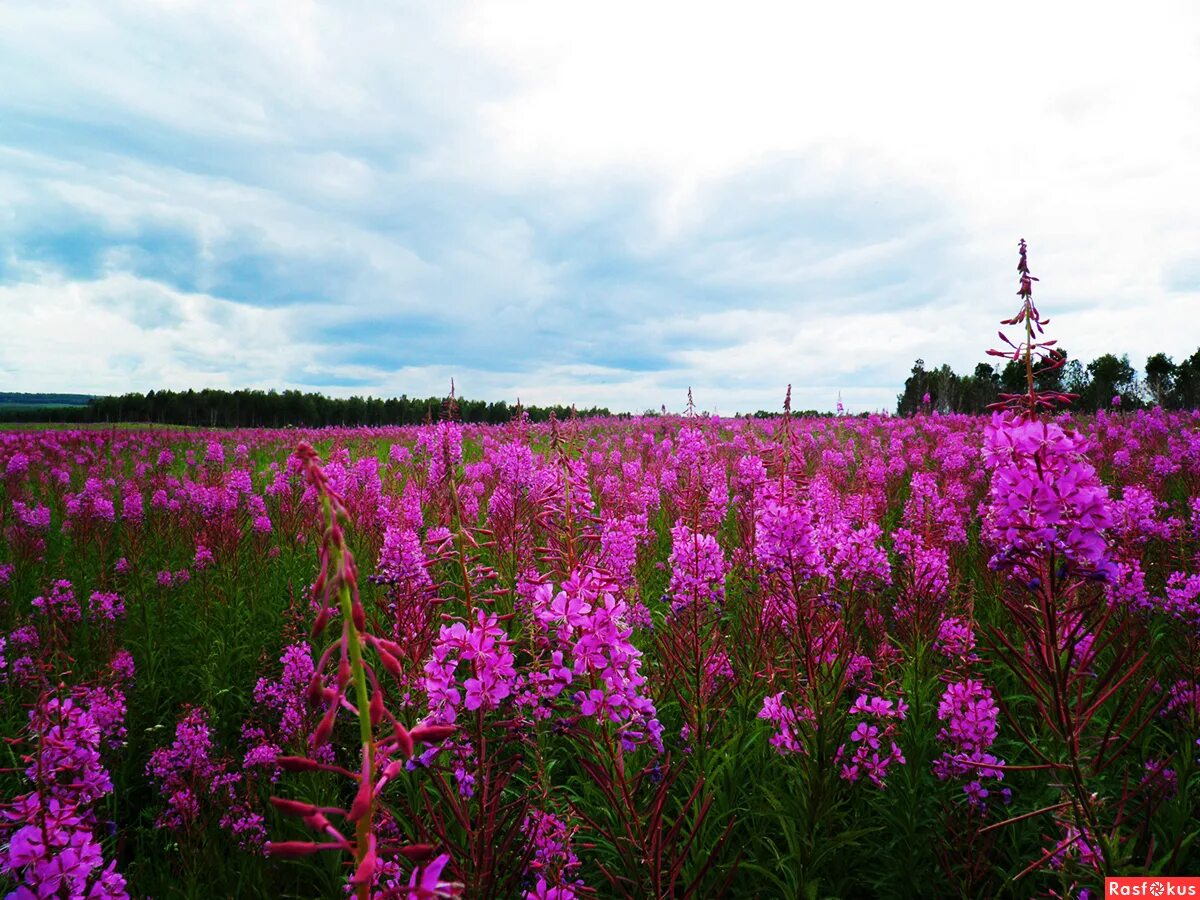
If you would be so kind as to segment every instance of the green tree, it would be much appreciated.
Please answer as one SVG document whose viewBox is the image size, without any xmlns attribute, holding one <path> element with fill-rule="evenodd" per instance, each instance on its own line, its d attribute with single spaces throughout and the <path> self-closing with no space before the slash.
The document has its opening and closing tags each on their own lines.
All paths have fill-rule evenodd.
<svg viewBox="0 0 1200 900">
<path fill-rule="evenodd" d="M 1120 396 L 1123 409 L 1138 405 L 1136 373 L 1129 360 L 1128 355 L 1117 356 L 1109 353 L 1098 357 L 1087 365 L 1087 371 L 1090 377 L 1090 383 L 1083 395 L 1083 404 L 1085 408 L 1093 411 L 1109 407 L 1113 397 Z"/>
<path fill-rule="evenodd" d="M 1200 407 L 1200 350 L 1198 350 L 1192 356 L 1180 363 L 1177 369 L 1174 386 L 1171 395 L 1171 407 L 1178 409 L 1194 409 Z"/>
<path fill-rule="evenodd" d="M 923 359 L 917 359 L 913 366 L 909 377 L 905 383 L 903 393 L 897 397 L 897 410 L 899 415 L 911 415 L 923 409 L 923 396 L 929 391 L 930 377 L 925 368 L 925 363 Z"/>
<path fill-rule="evenodd" d="M 1163 406 L 1167 405 L 1174 389 L 1177 372 L 1177 367 L 1171 357 L 1161 352 L 1153 355 L 1147 359 L 1145 369 L 1146 377 L 1145 384 L 1152 400 L 1156 405 Z"/>
</svg>

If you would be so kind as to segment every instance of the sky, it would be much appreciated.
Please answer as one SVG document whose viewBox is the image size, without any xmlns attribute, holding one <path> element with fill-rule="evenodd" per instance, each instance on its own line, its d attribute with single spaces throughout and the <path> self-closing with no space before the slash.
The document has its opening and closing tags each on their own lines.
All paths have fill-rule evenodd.
<svg viewBox="0 0 1200 900">
<path fill-rule="evenodd" d="M 724 414 L 780 408 L 789 383 L 795 408 L 891 409 L 915 359 L 971 371 L 1016 307 L 1016 241 L 1027 239 L 1038 301 L 1061 345 L 1084 362 L 1103 352 L 1128 353 L 1136 367 L 1158 350 L 1183 359 L 1200 346 L 1200 3 L 815 3 L 333 2 L 222 0 L 82 3 L 8 0 L 0 6 L 0 390 L 103 393 L 209 387 L 297 388 L 335 395 L 444 395 L 452 378 L 461 397 L 607 406 L 613 410 L 682 409 L 690 385 L 699 408 Z"/>
</svg>

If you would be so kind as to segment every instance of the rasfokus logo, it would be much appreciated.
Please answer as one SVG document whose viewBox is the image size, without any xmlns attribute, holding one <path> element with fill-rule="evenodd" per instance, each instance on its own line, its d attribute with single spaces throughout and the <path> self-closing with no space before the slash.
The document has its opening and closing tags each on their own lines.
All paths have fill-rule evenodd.
<svg viewBox="0 0 1200 900">
<path fill-rule="evenodd" d="M 1104 897 L 1135 897 L 1158 898 L 1185 897 L 1200 897 L 1200 877 L 1184 876 L 1172 877 L 1123 876 L 1105 878 Z"/>
</svg>

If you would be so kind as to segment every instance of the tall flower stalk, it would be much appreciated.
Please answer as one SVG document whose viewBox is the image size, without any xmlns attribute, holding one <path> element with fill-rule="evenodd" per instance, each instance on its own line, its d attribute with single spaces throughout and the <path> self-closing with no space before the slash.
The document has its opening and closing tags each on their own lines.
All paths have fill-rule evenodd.
<svg viewBox="0 0 1200 900">
<path fill-rule="evenodd" d="M 1112 573 L 1106 533 L 1112 522 L 1109 495 L 1087 459 L 1084 440 L 1056 423 L 1038 420 L 1040 413 L 1070 401 L 1070 395 L 1037 389 L 1036 376 L 1062 365 L 1063 357 L 1044 336 L 1045 320 L 1034 304 L 1025 241 L 1019 242 L 1020 307 L 1008 325 L 1024 324 L 1025 338 L 1017 344 L 1000 334 L 1013 351 L 989 351 L 1025 362 L 1027 391 L 1023 394 L 1002 394 L 992 424 L 986 428 L 984 454 L 993 477 L 983 533 L 997 549 L 989 565 L 1009 578 L 1003 594 L 1004 627 L 991 630 L 992 646 L 1038 709 L 1034 722 L 1015 714 L 1003 698 L 997 699 L 1006 721 L 1037 761 L 1031 768 L 1050 772 L 1062 800 L 989 827 L 994 828 L 1040 815 L 1054 815 L 1063 837 L 1016 877 L 1046 865 L 1061 866 L 1069 859 L 1107 874 L 1119 871 L 1129 858 L 1122 837 L 1131 789 L 1123 786 L 1116 803 L 1104 795 L 1108 773 L 1153 719 L 1155 704 L 1149 701 L 1154 681 L 1145 674 L 1150 645 L 1143 625 L 1121 605 L 1107 601 L 1100 587 Z"/>
<path fill-rule="evenodd" d="M 1018 412 L 1033 420 L 1041 411 L 1069 405 L 1078 395 L 1053 390 L 1037 391 L 1037 378 L 1058 370 L 1065 364 L 1066 356 L 1057 346 L 1057 339 L 1042 339 L 1049 319 L 1043 318 L 1033 299 L 1033 282 L 1040 280 L 1031 274 L 1027 259 L 1027 243 L 1022 239 L 1018 243 L 1019 253 L 1018 263 L 1020 307 L 1013 318 L 1002 320 L 1001 325 L 1022 325 L 1024 329 L 1024 340 L 1015 343 L 1001 331 L 998 336 L 1008 345 L 1009 349 L 989 349 L 987 354 L 1021 362 L 1025 368 L 1026 393 L 1000 393 L 998 402 L 990 405 L 988 409 Z"/>
<path fill-rule="evenodd" d="M 357 584 L 357 569 L 341 525 L 350 516 L 322 468 L 314 448 L 303 442 L 297 451 L 308 484 L 320 500 L 325 527 L 320 553 L 320 571 L 312 593 L 320 608 L 310 634 L 317 641 L 335 620 L 341 621 L 341 636 L 325 649 L 308 690 L 310 702 L 323 703 L 326 711 L 310 737 L 313 757 L 278 757 L 277 764 L 286 771 L 331 771 L 355 781 L 354 799 L 348 809 L 321 806 L 275 797 L 271 802 L 283 813 L 297 816 L 328 840 L 319 843 L 304 841 L 270 842 L 266 849 L 271 856 L 305 856 L 323 850 L 341 850 L 354 856 L 354 871 L 349 881 L 358 899 L 367 900 L 380 871 L 380 841 L 376 833 L 377 798 L 388 782 L 400 774 L 418 742 L 438 742 L 455 730 L 448 725 L 427 725 L 408 730 L 385 706 L 383 688 L 374 667 L 364 658 L 363 647 L 370 647 L 385 670 L 398 677 L 402 671 L 397 657 L 403 652 L 397 644 L 369 632 Z M 341 708 L 351 711 L 357 718 L 361 756 L 358 773 L 329 762 L 328 744 Z M 395 846 L 396 853 L 409 859 L 422 859 L 432 854 L 432 848 L 420 845 Z M 350 841 L 327 817 L 335 814 L 354 826 L 354 839 Z M 429 868 L 440 872 L 446 861 L 440 856 Z M 390 734 L 379 736 L 385 725 L 391 728 Z"/>
</svg>

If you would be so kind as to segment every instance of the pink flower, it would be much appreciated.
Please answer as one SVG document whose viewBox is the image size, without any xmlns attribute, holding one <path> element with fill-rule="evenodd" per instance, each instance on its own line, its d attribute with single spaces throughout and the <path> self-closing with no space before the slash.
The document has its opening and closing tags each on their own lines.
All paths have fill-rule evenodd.
<svg viewBox="0 0 1200 900">
<path fill-rule="evenodd" d="M 461 885 L 441 881 L 441 875 L 450 859 L 449 854 L 441 854 L 424 866 L 416 869 L 411 874 L 406 897 L 410 900 L 433 900 L 437 898 L 459 896 Z"/>
<path fill-rule="evenodd" d="M 999 547 L 988 565 L 994 569 L 1007 569 L 1026 579 L 1036 574 L 1037 560 L 1054 551 L 1080 574 L 1111 578 L 1112 569 L 1105 532 L 1113 523 L 1108 492 L 1084 457 L 1082 439 L 1066 433 L 1058 424 L 1022 419 L 998 412 L 985 430 L 985 462 L 992 471 L 992 484 L 984 524 L 984 537 Z"/>
</svg>

